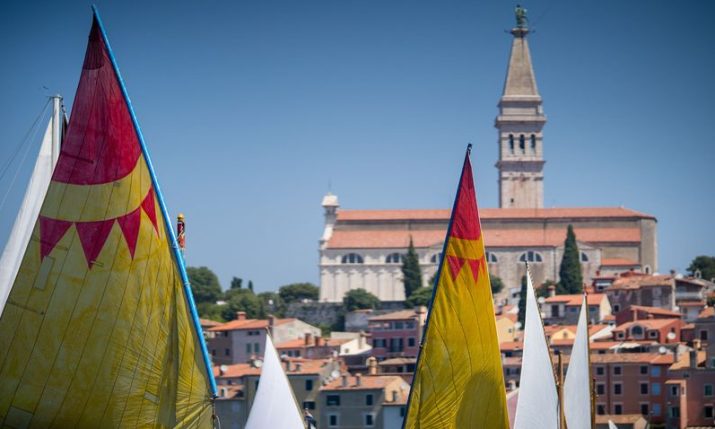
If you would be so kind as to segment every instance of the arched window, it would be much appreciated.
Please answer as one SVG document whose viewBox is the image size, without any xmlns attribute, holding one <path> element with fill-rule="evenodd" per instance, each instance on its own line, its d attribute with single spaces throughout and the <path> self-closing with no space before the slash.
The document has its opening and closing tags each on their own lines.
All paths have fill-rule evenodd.
<svg viewBox="0 0 715 429">
<path fill-rule="evenodd" d="M 536 153 L 536 136 L 533 134 L 531 134 L 530 139 L 530 143 L 531 151 L 532 153 Z"/>
<path fill-rule="evenodd" d="M 389 254 L 386 258 L 386 263 L 391 264 L 398 264 L 402 263 L 404 259 L 404 255 L 396 252 Z"/>
<path fill-rule="evenodd" d="M 650 274 L 651 272 L 651 267 L 649 265 L 645 265 L 643 269 L 643 272 L 646 274 Z"/>
<path fill-rule="evenodd" d="M 631 336 L 634 338 L 643 338 L 644 334 L 644 331 L 642 327 L 638 325 L 636 325 L 631 328 Z"/>
<path fill-rule="evenodd" d="M 342 258 L 341 263 L 346 264 L 360 264 L 364 263 L 363 257 L 355 253 L 351 253 L 344 255 Z"/>
<path fill-rule="evenodd" d="M 589 260 L 588 255 L 584 252 L 580 252 L 580 261 L 586 263 L 584 262 L 589 262 Z"/>
<path fill-rule="evenodd" d="M 441 253 L 438 253 L 431 256 L 430 261 L 432 263 L 437 264 L 440 262 L 441 258 Z"/>
<path fill-rule="evenodd" d="M 498 262 L 498 258 L 497 257 L 494 253 L 490 252 L 486 252 L 485 257 L 488 263 L 496 263 Z"/>
<path fill-rule="evenodd" d="M 525 152 L 525 138 L 523 134 L 521 134 L 519 138 L 519 147 L 523 155 Z"/>
<path fill-rule="evenodd" d="M 520 256 L 519 260 L 522 262 L 542 262 L 542 257 L 539 253 L 532 251 L 527 251 Z"/>
<path fill-rule="evenodd" d="M 509 136 L 509 149 L 511 154 L 514 154 L 514 137 L 511 133 Z"/>
</svg>

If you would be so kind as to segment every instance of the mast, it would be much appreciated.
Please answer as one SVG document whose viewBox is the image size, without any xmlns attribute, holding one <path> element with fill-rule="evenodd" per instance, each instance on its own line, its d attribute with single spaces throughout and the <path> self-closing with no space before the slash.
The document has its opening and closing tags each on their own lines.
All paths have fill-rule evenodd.
<svg viewBox="0 0 715 429">
<path fill-rule="evenodd" d="M 53 104 L 52 119 L 52 130 L 51 134 L 52 138 L 52 149 L 51 153 L 52 159 L 52 164 L 55 165 L 59 156 L 60 151 L 61 133 L 61 125 L 63 121 L 62 116 L 62 97 L 58 94 L 51 96 Z"/>
<path fill-rule="evenodd" d="M 563 391 L 564 377 L 562 358 L 562 354 L 560 350 L 556 350 L 557 360 L 557 373 L 558 377 L 557 384 L 559 403 L 559 429 L 566 429 L 566 423 L 564 409 Z"/>
</svg>

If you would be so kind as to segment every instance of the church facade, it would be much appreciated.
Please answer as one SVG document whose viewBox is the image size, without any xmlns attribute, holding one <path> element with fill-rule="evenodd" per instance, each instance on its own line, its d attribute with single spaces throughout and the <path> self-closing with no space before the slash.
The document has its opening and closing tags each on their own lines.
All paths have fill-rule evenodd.
<svg viewBox="0 0 715 429">
<path fill-rule="evenodd" d="M 653 216 L 622 207 L 570 208 L 543 208 L 544 184 L 543 130 L 546 120 L 532 65 L 525 26 L 512 29 L 513 41 L 503 93 L 498 105 L 499 111 L 494 124 L 498 131 L 499 158 L 496 164 L 499 174 L 499 208 L 481 208 L 480 213 L 490 273 L 501 278 L 507 288 L 499 297 L 507 301 L 519 287 L 527 261 L 536 286 L 548 280 L 557 281 L 567 227 L 573 225 L 578 243 L 585 282 L 599 275 L 607 275 L 631 269 L 646 272 L 657 271 L 657 220 Z M 329 194 L 323 198 L 325 225 L 320 244 L 320 301 L 339 302 L 348 290 L 362 288 L 374 294 L 383 301 L 400 301 L 405 299 L 401 271 L 402 260 L 411 239 L 419 255 L 425 286 L 437 269 L 450 216 L 450 210 L 341 210 L 337 196 Z"/>
</svg>

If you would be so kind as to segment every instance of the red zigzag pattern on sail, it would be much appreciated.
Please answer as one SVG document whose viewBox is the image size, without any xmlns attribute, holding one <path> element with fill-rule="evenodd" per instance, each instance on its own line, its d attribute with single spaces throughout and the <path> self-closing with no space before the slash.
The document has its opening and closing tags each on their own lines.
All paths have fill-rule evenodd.
<svg viewBox="0 0 715 429">
<path fill-rule="evenodd" d="M 74 224 L 76 228 L 89 269 L 93 266 L 110 233 L 115 221 L 119 224 L 131 255 L 133 259 L 135 253 L 138 237 L 141 217 L 139 210 L 143 209 L 152 223 L 154 230 L 158 235 L 158 229 L 155 200 L 153 188 L 150 188 L 140 207 L 125 215 L 110 219 L 86 222 L 73 222 L 49 218 L 44 216 L 39 216 L 40 228 L 40 239 L 41 243 L 40 250 L 42 260 L 48 256 L 70 227 Z"/>
</svg>

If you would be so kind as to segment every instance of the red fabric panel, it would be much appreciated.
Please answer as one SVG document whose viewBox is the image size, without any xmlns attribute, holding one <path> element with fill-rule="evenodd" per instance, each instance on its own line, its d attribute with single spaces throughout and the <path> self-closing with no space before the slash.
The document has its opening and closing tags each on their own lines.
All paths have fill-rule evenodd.
<svg viewBox="0 0 715 429">
<path fill-rule="evenodd" d="M 127 176 L 133 169 L 141 153 L 139 142 L 116 75 L 113 69 L 104 40 L 95 19 L 91 30 L 83 68 L 73 106 L 69 124 L 58 161 L 53 176 L 53 181 L 83 185 L 99 184 L 112 182 Z"/>
<path fill-rule="evenodd" d="M 478 240 L 481 234 L 472 171 L 469 155 L 466 155 L 464 163 L 458 192 L 458 196 L 453 215 L 453 223 L 451 233 L 451 237 L 472 240 Z"/>
<path fill-rule="evenodd" d="M 124 216 L 117 218 L 117 221 L 121 228 L 129 249 L 132 258 L 134 257 L 139 231 L 141 215 L 140 214 L 140 208 L 137 209 Z"/>
<path fill-rule="evenodd" d="M 90 222 L 77 222 L 76 226 L 80 241 L 82 245 L 88 265 L 91 268 L 105 243 L 110 232 L 114 224 L 115 219 L 111 219 L 107 220 Z"/>
<path fill-rule="evenodd" d="M 157 217 L 156 216 L 155 201 L 153 188 L 150 189 L 142 203 L 141 206 L 151 221 L 155 229 L 158 233 Z"/>
<path fill-rule="evenodd" d="M 53 219 L 45 217 L 40 215 L 39 217 L 41 258 L 42 259 L 50 254 L 50 253 L 72 224 L 72 222 Z"/>
</svg>

